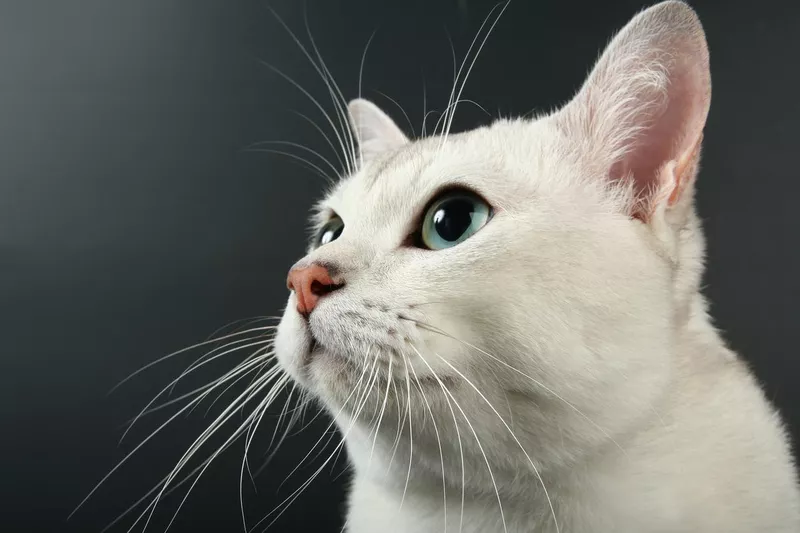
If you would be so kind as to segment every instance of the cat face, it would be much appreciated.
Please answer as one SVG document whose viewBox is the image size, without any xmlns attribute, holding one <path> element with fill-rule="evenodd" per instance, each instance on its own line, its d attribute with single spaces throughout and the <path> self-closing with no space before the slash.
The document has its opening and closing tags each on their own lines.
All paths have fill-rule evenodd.
<svg viewBox="0 0 800 533">
<path fill-rule="evenodd" d="M 503 120 L 473 131 L 408 140 L 383 111 L 360 99 L 348 106 L 361 151 L 356 170 L 338 184 L 319 205 L 313 220 L 318 236 L 289 275 L 290 297 L 276 336 L 276 352 L 281 365 L 299 383 L 319 397 L 343 429 L 358 468 L 360 451 L 404 447 L 410 433 L 414 444 L 414 464 L 460 478 L 454 457 L 491 462 L 495 475 L 515 476 L 522 463 L 545 471 L 608 443 L 651 408 L 670 379 L 673 325 L 691 305 L 700 263 L 686 260 L 687 249 L 696 257 L 700 238 L 692 234 L 691 188 L 710 90 L 705 39 L 695 14 L 681 2 L 667 2 L 639 14 L 614 40 L 577 96 L 564 109 L 534 120 Z M 480 475 L 468 483 L 484 483 Z"/>
</svg>

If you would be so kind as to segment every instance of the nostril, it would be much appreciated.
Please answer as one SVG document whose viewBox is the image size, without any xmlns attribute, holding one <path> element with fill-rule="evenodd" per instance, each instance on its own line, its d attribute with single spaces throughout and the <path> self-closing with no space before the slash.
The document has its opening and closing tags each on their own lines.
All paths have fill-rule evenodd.
<svg viewBox="0 0 800 533">
<path fill-rule="evenodd" d="M 314 310 L 322 297 L 343 287 L 345 283 L 334 283 L 330 271 L 336 272 L 336 269 L 331 269 L 326 265 L 315 263 L 305 267 L 293 268 L 290 272 L 287 281 L 288 288 L 294 292 L 297 300 L 297 309 L 300 314 L 306 317 Z"/>
<path fill-rule="evenodd" d="M 318 280 L 313 280 L 309 288 L 312 294 L 318 296 L 322 296 L 328 294 L 337 290 L 343 287 L 344 285 L 343 283 L 337 284 L 333 283 L 329 284 L 323 283 Z"/>
</svg>

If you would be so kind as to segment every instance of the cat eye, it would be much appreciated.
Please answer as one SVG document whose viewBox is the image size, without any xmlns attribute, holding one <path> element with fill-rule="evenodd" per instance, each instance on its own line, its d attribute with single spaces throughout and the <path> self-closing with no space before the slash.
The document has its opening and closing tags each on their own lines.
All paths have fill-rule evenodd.
<svg viewBox="0 0 800 533">
<path fill-rule="evenodd" d="M 488 203 L 476 194 L 464 189 L 459 189 L 446 192 L 432 202 L 425 213 L 417 239 L 420 246 L 433 250 L 439 250 L 455 246 L 467 239 L 483 227 L 492 216 L 492 210 Z"/>
<path fill-rule="evenodd" d="M 319 232 L 316 241 L 316 246 L 322 246 L 335 240 L 342 234 L 344 227 L 344 223 L 340 217 L 335 216 L 325 224 Z"/>
</svg>

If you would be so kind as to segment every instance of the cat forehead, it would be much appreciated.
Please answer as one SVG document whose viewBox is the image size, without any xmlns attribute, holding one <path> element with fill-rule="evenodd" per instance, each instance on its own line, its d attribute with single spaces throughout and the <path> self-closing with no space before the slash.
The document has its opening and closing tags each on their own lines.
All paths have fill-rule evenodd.
<svg viewBox="0 0 800 533">
<path fill-rule="evenodd" d="M 357 172 L 341 181 L 323 202 L 324 206 L 340 214 L 351 213 L 365 214 L 370 211 L 386 215 L 416 208 L 438 190 L 456 186 L 469 188 L 480 194 L 500 199 L 508 195 L 520 194 L 522 188 L 533 186 L 539 176 L 553 173 L 554 169 L 546 167 L 559 163 L 558 150 L 554 148 L 554 133 L 546 121 L 516 120 L 500 120 L 489 126 L 466 132 L 449 135 L 445 141 L 439 136 L 414 141 L 394 152 L 369 163 Z M 553 155 L 556 160 L 548 161 L 548 154 Z"/>
</svg>

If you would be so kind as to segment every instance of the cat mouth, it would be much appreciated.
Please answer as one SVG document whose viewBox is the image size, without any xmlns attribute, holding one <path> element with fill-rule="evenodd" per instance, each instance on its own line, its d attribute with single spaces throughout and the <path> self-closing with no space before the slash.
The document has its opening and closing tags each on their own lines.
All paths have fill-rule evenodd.
<svg viewBox="0 0 800 533">
<path fill-rule="evenodd" d="M 310 337 L 310 343 L 308 351 L 310 353 L 312 353 L 320 348 L 320 344 L 317 338 L 311 332 Z"/>
<path fill-rule="evenodd" d="M 308 369 L 314 359 L 322 352 L 323 348 L 319 341 L 311 331 L 309 331 L 309 345 L 303 357 L 302 363 L 304 368 Z"/>
</svg>

